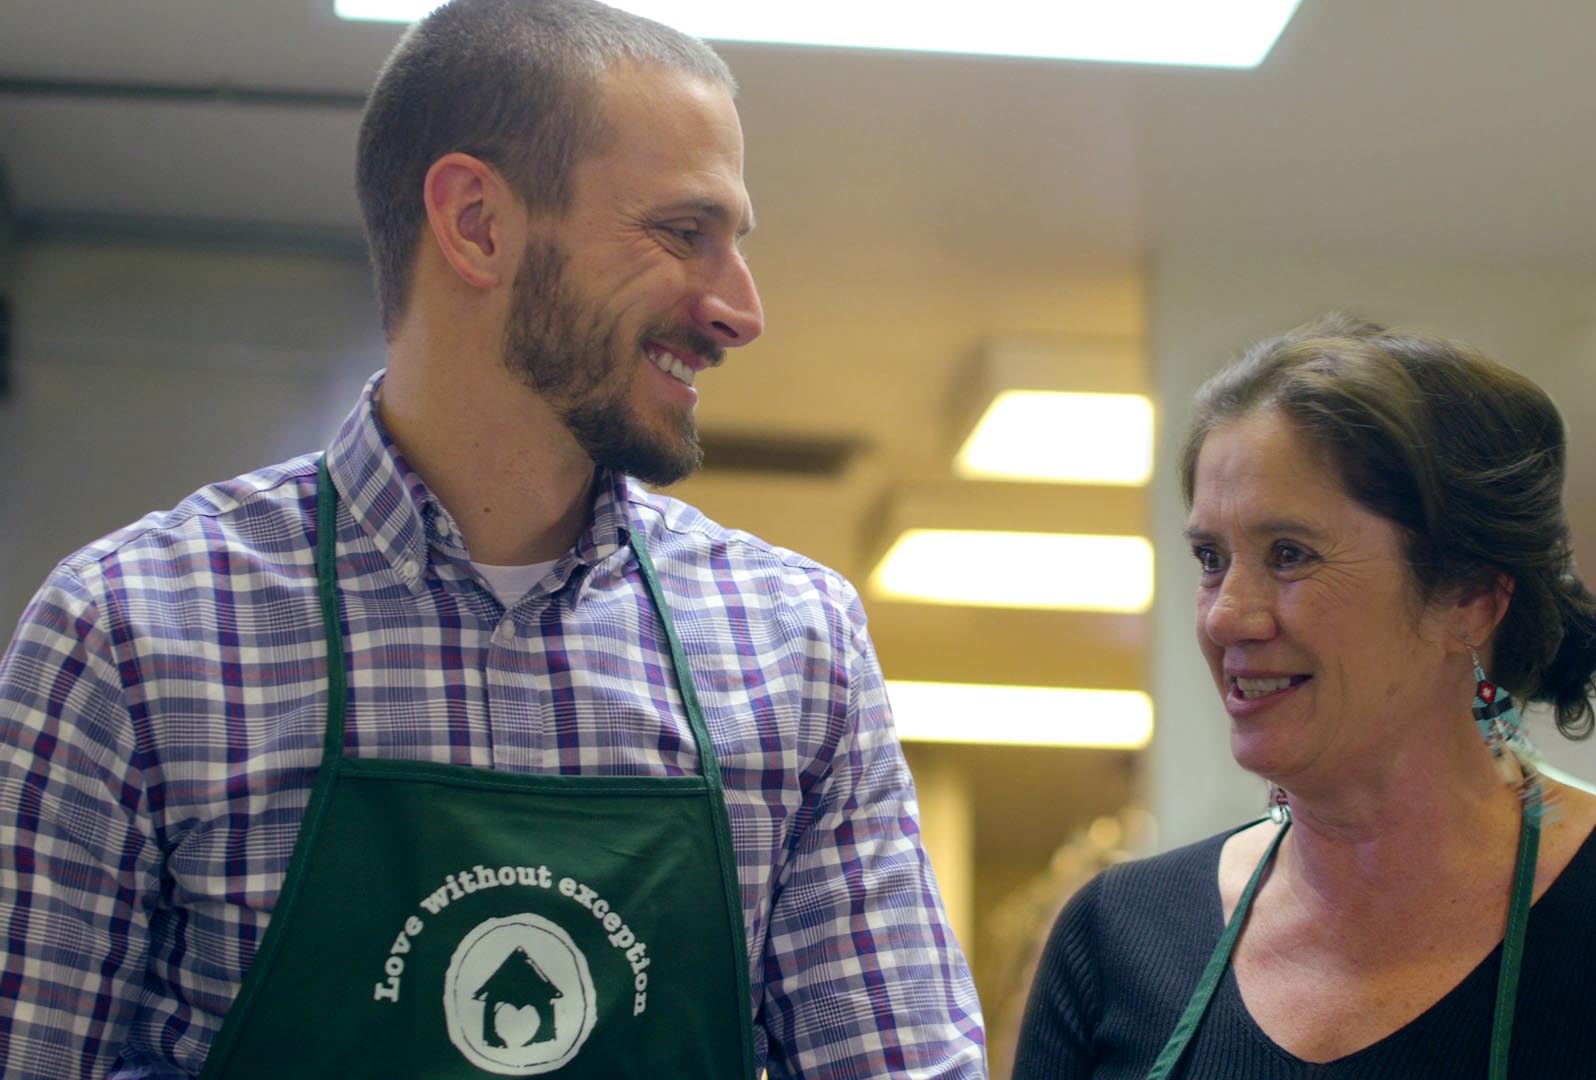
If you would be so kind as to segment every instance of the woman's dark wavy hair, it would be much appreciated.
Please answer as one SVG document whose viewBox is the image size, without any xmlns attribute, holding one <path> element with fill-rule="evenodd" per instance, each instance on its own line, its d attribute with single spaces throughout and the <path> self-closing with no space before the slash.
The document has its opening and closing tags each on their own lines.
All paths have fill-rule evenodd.
<svg viewBox="0 0 1596 1080">
<path fill-rule="evenodd" d="M 1466 346 L 1427 335 L 1390 330 L 1343 313 L 1334 313 L 1253 347 L 1199 390 L 1180 463 L 1183 494 L 1191 505 L 1198 454 L 1207 435 L 1217 427 L 1260 409 L 1278 409 L 1337 469 L 1348 496 L 1401 529 L 1412 579 L 1422 600 L 1494 584 L 1504 574 L 1514 584 L 1510 604 L 1495 636 L 1491 678 L 1522 698 L 1552 703 L 1561 733 L 1583 739 L 1594 729 L 1591 698 L 1596 667 L 1596 599 L 1576 575 L 1562 494 L 1565 465 L 1565 429 L 1553 403 L 1537 384 Z"/>
</svg>

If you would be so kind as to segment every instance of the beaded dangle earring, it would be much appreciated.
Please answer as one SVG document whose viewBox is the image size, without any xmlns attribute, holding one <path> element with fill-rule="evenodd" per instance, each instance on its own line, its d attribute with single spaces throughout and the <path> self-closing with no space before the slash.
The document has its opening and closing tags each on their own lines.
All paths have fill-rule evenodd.
<svg viewBox="0 0 1596 1080">
<path fill-rule="evenodd" d="M 1292 814 L 1288 796 L 1286 790 L 1270 782 L 1268 792 L 1268 815 L 1271 821 L 1278 825 L 1282 825 L 1291 822 Z"/>
<path fill-rule="evenodd" d="M 1487 678 L 1476 651 L 1471 646 L 1470 651 L 1476 685 L 1472 711 L 1481 736 L 1492 754 L 1498 772 L 1504 782 L 1515 788 L 1528 813 L 1539 816 L 1542 804 L 1540 775 L 1536 765 L 1540 757 L 1526 735 L 1520 712 L 1510 693 Z"/>
</svg>

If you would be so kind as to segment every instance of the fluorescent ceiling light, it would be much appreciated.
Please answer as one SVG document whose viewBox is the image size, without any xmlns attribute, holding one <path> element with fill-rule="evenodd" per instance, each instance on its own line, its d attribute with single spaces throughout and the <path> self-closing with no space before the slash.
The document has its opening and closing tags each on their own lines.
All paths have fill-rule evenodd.
<svg viewBox="0 0 1596 1080">
<path fill-rule="evenodd" d="M 1142 613 L 1150 606 L 1153 593 L 1153 549 L 1144 537 L 927 529 L 909 529 L 899 536 L 870 577 L 870 586 L 882 598 L 955 605 Z"/>
<path fill-rule="evenodd" d="M 764 0 L 621 0 L 613 5 L 708 39 L 988 55 L 1240 68 L 1255 67 L 1265 58 L 1301 0 L 1049 0 L 988 0 L 978 5 L 929 4 L 919 0 L 816 0 L 777 3 Z M 334 11 L 342 18 L 410 22 L 438 6 L 436 0 L 335 0 Z"/>
<path fill-rule="evenodd" d="M 964 478 L 1137 486 L 1146 484 L 1152 472 L 1153 412 L 1150 400 L 1143 395 L 1012 390 L 997 394 L 955 457 L 955 473 Z"/>
<path fill-rule="evenodd" d="M 1153 706 L 1148 694 L 1138 691 L 965 684 L 889 680 L 887 688 L 898 733 L 902 740 L 978 744 L 1135 749 L 1148 745 L 1153 731 Z"/>
<path fill-rule="evenodd" d="M 347 20 L 386 21 L 408 23 L 418 21 L 440 5 L 442 0 L 334 0 L 333 9 L 336 16 Z"/>
</svg>

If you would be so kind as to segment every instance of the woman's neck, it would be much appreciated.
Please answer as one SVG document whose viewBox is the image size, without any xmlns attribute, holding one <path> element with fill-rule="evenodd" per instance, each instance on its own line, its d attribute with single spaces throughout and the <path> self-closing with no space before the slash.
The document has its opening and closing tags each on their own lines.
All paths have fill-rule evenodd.
<svg viewBox="0 0 1596 1080">
<path fill-rule="evenodd" d="M 1279 869 L 1305 896 L 1333 906 L 1341 914 L 1399 906 L 1407 898 L 1432 898 L 1450 893 L 1454 884 L 1496 874 L 1513 862 L 1523 810 L 1515 791 L 1502 782 L 1484 748 L 1475 743 L 1461 761 L 1411 761 L 1361 782 L 1344 783 L 1326 791 L 1291 791 L 1293 828 L 1282 846 Z"/>
</svg>

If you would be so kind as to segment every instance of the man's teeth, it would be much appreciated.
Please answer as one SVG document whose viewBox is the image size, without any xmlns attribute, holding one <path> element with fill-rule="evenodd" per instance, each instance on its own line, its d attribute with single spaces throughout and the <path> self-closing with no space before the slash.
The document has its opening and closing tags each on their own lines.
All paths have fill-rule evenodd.
<svg viewBox="0 0 1596 1080">
<path fill-rule="evenodd" d="M 690 386 L 694 383 L 695 371 L 670 353 L 662 350 L 653 356 L 653 362 L 661 371 L 671 375 L 680 381 Z"/>
<path fill-rule="evenodd" d="M 1249 699 L 1260 697 L 1283 690 L 1291 686 L 1293 681 L 1291 677 L 1263 678 L 1238 678 L 1234 682 L 1243 697 Z"/>
</svg>

